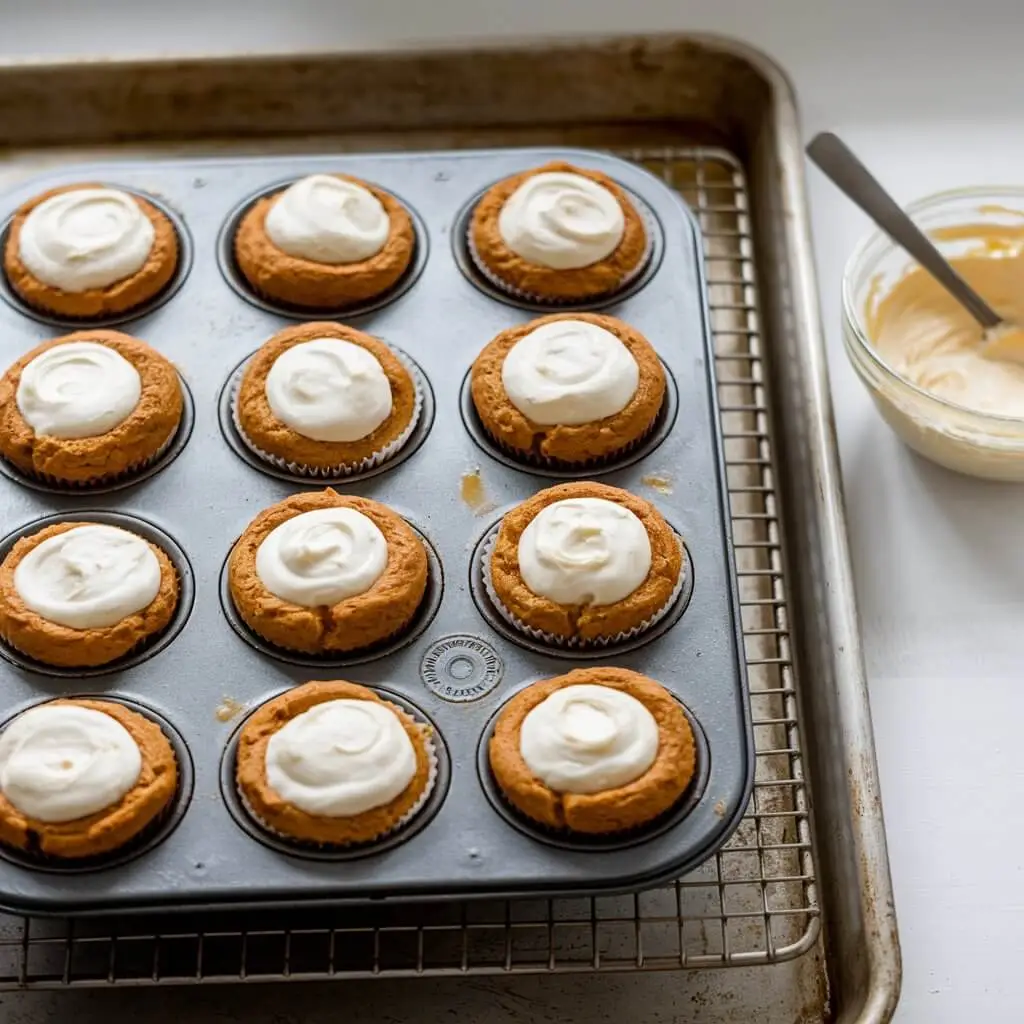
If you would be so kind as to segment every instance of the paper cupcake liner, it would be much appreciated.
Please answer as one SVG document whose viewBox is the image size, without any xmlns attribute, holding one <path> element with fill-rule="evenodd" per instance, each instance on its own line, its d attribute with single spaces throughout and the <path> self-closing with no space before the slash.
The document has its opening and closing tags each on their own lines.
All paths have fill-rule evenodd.
<svg viewBox="0 0 1024 1024">
<path fill-rule="evenodd" d="M 57 476 L 15 468 L 26 476 L 41 483 L 57 488 L 83 492 L 95 487 L 104 486 L 126 480 L 140 473 L 155 463 L 167 453 L 182 426 L 180 422 L 166 440 L 152 455 L 131 465 L 118 473 L 96 477 L 86 481 L 73 481 Z"/>
<path fill-rule="evenodd" d="M 409 441 L 420 420 L 423 411 L 425 383 L 417 367 L 395 349 L 390 349 L 409 373 L 414 385 L 414 404 L 409 422 L 401 434 L 382 448 L 355 463 L 343 463 L 326 467 L 316 467 L 288 460 L 260 449 L 246 434 L 239 419 L 237 401 L 240 388 L 249 359 L 236 371 L 230 382 L 230 403 L 232 422 L 237 434 L 246 447 L 262 461 L 290 474 L 315 479 L 353 476 L 381 465 L 395 456 Z"/>
<path fill-rule="evenodd" d="M 534 452 L 519 449 L 505 443 L 489 431 L 481 418 L 477 415 L 481 428 L 487 437 L 497 448 L 510 457 L 526 465 L 547 469 L 569 472 L 583 472 L 599 469 L 613 464 L 630 454 L 647 442 L 658 426 L 664 406 L 664 399 L 662 407 L 644 432 L 623 446 L 605 455 L 593 457 L 579 461 L 569 461 L 548 456 L 541 456 Z"/>
<path fill-rule="evenodd" d="M 553 647 L 569 650 L 586 650 L 603 648 L 635 638 L 653 627 L 668 614 L 683 592 L 690 570 L 686 550 L 681 538 L 673 532 L 681 551 L 682 565 L 678 581 L 664 605 L 651 617 L 628 630 L 612 635 L 585 639 L 577 637 L 565 638 L 531 627 L 516 616 L 501 602 L 494 587 L 491 569 L 491 560 L 500 530 L 496 530 L 484 547 L 482 554 L 482 568 L 485 591 L 493 606 L 506 622 L 524 635 Z"/>
<path fill-rule="evenodd" d="M 472 237 L 472 217 L 467 231 L 466 240 L 467 249 L 474 267 L 491 285 L 513 298 L 544 305 L 563 306 L 569 309 L 575 306 L 605 299 L 614 295 L 634 282 L 646 268 L 653 254 L 655 225 L 652 217 L 644 205 L 633 195 L 628 196 L 645 228 L 645 249 L 635 267 L 627 273 L 615 287 L 603 292 L 577 298 L 563 298 L 528 292 L 517 288 L 502 279 L 489 268 L 478 252 Z"/>
<path fill-rule="evenodd" d="M 236 792 L 242 806 L 251 819 L 255 822 L 266 832 L 293 845 L 324 850 L 336 849 L 341 850 L 357 848 L 379 842 L 394 835 L 411 822 L 424 807 L 433 792 L 437 782 L 439 767 L 436 745 L 432 737 L 432 727 L 403 708 L 399 709 L 408 713 L 422 730 L 428 761 L 428 778 L 423 791 L 411 808 L 396 821 L 394 825 L 369 839 L 348 843 L 323 843 L 296 837 L 273 827 L 257 814 L 249 803 L 241 789 L 236 786 Z"/>
</svg>

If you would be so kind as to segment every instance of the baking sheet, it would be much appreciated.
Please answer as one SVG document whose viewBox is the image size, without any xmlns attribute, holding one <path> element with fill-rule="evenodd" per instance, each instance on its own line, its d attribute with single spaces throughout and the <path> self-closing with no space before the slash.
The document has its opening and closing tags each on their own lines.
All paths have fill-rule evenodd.
<svg viewBox="0 0 1024 1024">
<path fill-rule="evenodd" d="M 0 985 L 37 987 L 348 978 L 453 977 L 475 976 L 484 1008 L 507 992 L 571 994 L 599 984 L 588 976 L 576 987 L 566 973 L 612 973 L 600 991 L 629 1002 L 667 996 L 705 1021 L 887 1021 L 893 1013 L 900 987 L 899 947 L 851 576 L 804 186 L 802 141 L 793 92 L 784 72 L 763 54 L 732 40 L 690 34 L 496 44 L 468 51 L 299 55 L 0 66 L 0 124 L 9 147 L 0 178 L 12 181 L 73 160 L 164 154 L 266 153 L 567 144 L 613 149 L 657 174 L 697 209 L 709 244 L 705 256 L 720 382 L 719 391 L 748 409 L 724 415 L 731 495 L 754 515 L 770 515 L 746 552 L 749 572 L 777 572 L 775 578 L 741 577 L 741 592 L 761 601 L 777 593 L 781 603 L 760 608 L 746 629 L 759 776 L 746 818 L 725 850 L 695 873 L 642 899 L 507 904 L 475 924 L 462 914 L 440 923 L 422 908 L 366 921 L 331 918 L 302 942 L 302 919 L 192 920 L 176 929 L 158 918 L 140 924 L 125 942 L 110 928 L 83 933 L 67 922 L 7 919 L 0 940 Z M 559 972 L 558 987 L 511 978 L 485 976 Z M 501 956 L 475 956 L 479 932 L 488 932 Z M 401 995 L 409 1006 L 428 996 L 419 980 Z M 293 946 L 314 954 L 289 967 Z M 353 944 L 367 952 L 362 961 L 343 954 Z M 668 972 L 621 979 L 618 973 Z"/>
</svg>

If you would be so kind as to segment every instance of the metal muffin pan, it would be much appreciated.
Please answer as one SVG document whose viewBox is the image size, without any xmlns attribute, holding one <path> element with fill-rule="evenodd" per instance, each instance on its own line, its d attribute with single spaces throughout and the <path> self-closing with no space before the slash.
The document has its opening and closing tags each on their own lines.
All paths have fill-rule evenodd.
<svg viewBox="0 0 1024 1024">
<path fill-rule="evenodd" d="M 554 148 L 446 153 L 132 162 L 67 168 L 23 183 L 0 201 L 0 217 L 45 188 L 98 179 L 153 197 L 183 222 L 191 238 L 191 264 L 172 299 L 120 325 L 176 362 L 193 395 L 194 427 L 181 452 L 158 471 L 114 492 L 53 493 L 2 479 L 4 533 L 32 532 L 46 515 L 102 519 L 108 514 L 131 515 L 170 537 L 191 573 L 195 601 L 180 625 L 123 664 L 84 679 L 12 659 L 0 663 L 5 709 L 86 691 L 137 702 L 171 723 L 192 753 L 193 793 L 174 831 L 133 859 L 56 871 L 0 859 L 0 906 L 22 912 L 63 915 L 180 907 L 247 906 L 640 889 L 693 868 L 725 841 L 745 809 L 753 778 L 752 739 L 697 226 L 688 210 L 664 184 L 636 166 L 597 152 Z M 417 362 L 429 386 L 433 417 L 410 456 L 335 485 L 339 490 L 384 501 L 415 524 L 433 553 L 428 597 L 411 634 L 398 643 L 342 660 L 293 657 L 245 638 L 223 593 L 222 570 L 232 544 L 260 509 L 323 482 L 281 478 L 229 444 L 223 392 L 233 372 L 264 340 L 297 319 L 338 319 L 390 342 Z M 603 170 L 641 201 L 656 234 L 649 267 L 625 292 L 596 305 L 643 331 L 669 370 L 671 402 L 651 439 L 619 463 L 579 472 L 533 471 L 490 452 L 464 420 L 463 380 L 476 353 L 498 332 L 538 314 L 493 294 L 464 256 L 466 204 L 499 179 L 557 158 Z M 535 835 L 529 824 L 496 809 L 481 745 L 495 713 L 515 691 L 539 679 L 595 663 L 642 670 L 669 688 L 699 725 L 699 768 L 684 808 L 621 842 Z M 444 752 L 442 777 L 423 818 L 387 841 L 347 852 L 294 849 L 238 825 L 239 804 L 221 790 L 230 782 L 230 746 L 247 711 L 291 685 L 341 677 L 391 692 L 435 724 Z M 686 541 L 690 579 L 679 605 L 648 636 L 598 652 L 547 651 L 491 624 L 478 605 L 474 552 L 505 511 L 554 481 L 595 476 L 654 501 Z M 333 170 L 354 174 L 395 193 L 411 209 L 418 233 L 414 268 L 385 304 L 360 315 L 326 310 L 300 316 L 242 296 L 225 237 L 245 201 L 305 174 Z M 5 367 L 39 342 L 60 332 L 16 303 L 0 302 L 0 354 Z M 488 512 L 461 499 L 462 480 L 478 472 Z"/>
</svg>

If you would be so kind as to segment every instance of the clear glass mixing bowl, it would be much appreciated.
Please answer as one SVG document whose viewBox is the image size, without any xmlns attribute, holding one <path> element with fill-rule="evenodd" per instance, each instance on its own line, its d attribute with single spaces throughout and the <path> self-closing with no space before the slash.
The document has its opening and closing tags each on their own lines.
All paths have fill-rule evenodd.
<svg viewBox="0 0 1024 1024">
<path fill-rule="evenodd" d="M 844 272 L 842 292 L 844 346 L 854 368 L 869 390 L 882 417 L 908 446 L 931 460 L 958 472 L 989 479 L 1024 481 L 1024 423 L 1022 419 L 978 413 L 931 394 L 896 373 L 875 350 L 864 316 L 914 264 L 912 260 L 880 230 L 867 238 L 850 257 Z M 958 189 L 929 196 L 906 207 L 909 214 L 948 259 L 964 255 L 979 248 L 977 237 L 936 238 L 932 232 L 969 225 L 1004 226 L 1011 235 L 1018 233 L 1024 247 L 1024 187 L 992 186 Z"/>
</svg>

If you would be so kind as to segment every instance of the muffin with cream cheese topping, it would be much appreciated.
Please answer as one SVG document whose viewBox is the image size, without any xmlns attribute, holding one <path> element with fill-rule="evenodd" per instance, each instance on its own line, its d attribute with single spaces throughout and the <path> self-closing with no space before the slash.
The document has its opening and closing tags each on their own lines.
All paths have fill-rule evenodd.
<svg viewBox="0 0 1024 1024">
<path fill-rule="evenodd" d="M 429 564 L 423 541 L 402 517 L 382 503 L 365 498 L 339 494 L 329 488 L 324 491 L 294 495 L 264 510 L 253 520 L 236 543 L 229 558 L 228 574 L 231 597 L 242 620 L 260 637 L 283 649 L 315 654 L 336 654 L 369 648 L 401 633 L 413 621 L 426 593 Z"/>
<path fill-rule="evenodd" d="M 365 333 L 337 323 L 317 322 L 286 328 L 267 341 L 245 365 L 233 402 L 233 418 L 244 443 L 265 461 L 299 475 L 318 476 L 346 475 L 381 464 L 396 454 L 410 438 L 420 418 L 423 398 L 416 372 L 385 343 Z"/>
<path fill-rule="evenodd" d="M 379 297 L 394 287 L 412 265 L 416 241 L 412 219 L 400 200 L 376 185 L 348 175 L 317 173 L 297 180 L 288 187 L 256 201 L 240 220 L 233 245 L 236 264 L 254 291 L 272 300 L 307 309 L 340 309 Z"/>
<path fill-rule="evenodd" d="M 115 701 L 92 699 L 59 699 L 32 707 L 14 718 L 0 733 L 0 842 L 30 854 L 63 859 L 81 859 L 115 852 L 141 836 L 167 812 L 177 790 L 179 771 L 173 748 L 158 724 Z"/>
<path fill-rule="evenodd" d="M 680 595 L 685 581 L 684 547 L 680 538 L 651 503 L 622 489 L 592 482 L 565 483 L 541 491 L 505 515 L 493 541 L 484 552 L 484 583 L 495 607 L 514 627 L 530 637 L 558 646 L 583 647 L 617 642 L 638 635 L 662 619 Z"/>
<path fill-rule="evenodd" d="M 173 278 L 180 258 L 178 238 L 173 224 L 158 208 L 137 194 L 97 184 L 77 184 L 50 190 L 24 203 L 14 214 L 3 255 L 3 269 L 12 288 L 27 304 L 40 311 L 81 320 L 128 313 L 155 298 Z"/>
<path fill-rule="evenodd" d="M 365 686 L 342 681 L 307 682 L 262 705 L 242 727 L 236 759 L 236 784 L 247 810 L 266 830 L 301 843 L 342 846 L 373 841 L 404 825 L 422 808 L 435 783 L 437 768 L 430 727 Z"/>
<path fill-rule="evenodd" d="M 47 482 L 75 486 L 102 484 L 139 472 L 154 462 L 170 445 L 180 425 L 184 408 L 184 396 L 180 376 L 172 363 L 146 343 L 115 330 L 82 330 L 41 344 L 16 361 L 0 379 L 0 454 L 22 472 Z"/>
<path fill-rule="evenodd" d="M 696 749 L 692 730 L 680 703 L 660 684 L 634 671 L 609 666 L 578 670 L 530 685 L 514 696 L 500 712 L 488 749 L 489 766 L 505 798 L 521 813 L 539 825 L 586 834 L 612 834 L 645 825 L 671 809 L 685 793 L 696 770 Z"/>
<path fill-rule="evenodd" d="M 643 218 L 623 188 L 603 173 L 563 162 L 555 162 L 511 176 L 489 188 L 472 213 L 469 237 L 470 252 L 478 268 L 493 284 L 511 295 L 539 301 L 569 303 L 601 298 L 625 286 L 643 269 L 649 254 L 649 237 Z"/>
<path fill-rule="evenodd" d="M 583 313 L 548 316 L 502 331 L 483 349 L 473 364 L 471 379 L 472 402 L 483 427 L 498 446 L 524 461 L 579 466 L 603 462 L 625 453 L 642 441 L 654 428 L 665 401 L 666 377 L 662 363 L 650 343 L 639 331 L 614 317 Z"/>
</svg>

